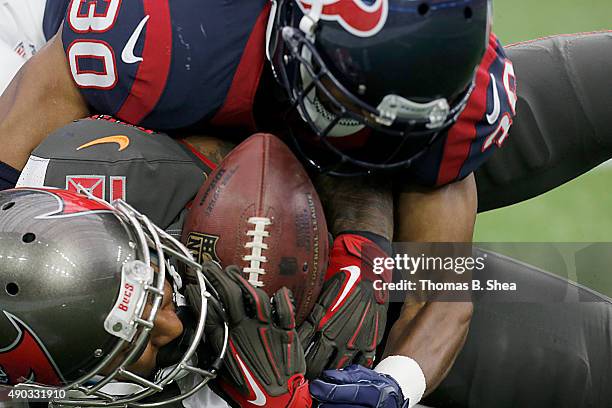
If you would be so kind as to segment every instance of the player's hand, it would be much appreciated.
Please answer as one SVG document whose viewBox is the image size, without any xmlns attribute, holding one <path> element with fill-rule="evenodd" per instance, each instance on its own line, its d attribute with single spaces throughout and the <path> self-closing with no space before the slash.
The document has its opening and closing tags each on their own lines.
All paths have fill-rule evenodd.
<svg viewBox="0 0 612 408">
<path fill-rule="evenodd" d="M 392 377 L 358 365 L 353 365 L 341 370 L 328 370 L 323 373 L 320 379 L 314 380 L 310 386 L 310 391 L 313 397 L 320 403 L 319 408 L 341 408 L 356 407 L 379 408 L 400 408 L 408 406 L 409 401 L 404 399 L 400 386 Z"/>
<path fill-rule="evenodd" d="M 386 270 L 380 275 L 373 274 L 372 261 L 375 257 L 387 257 L 386 253 L 370 240 L 362 236 L 354 234 L 344 234 L 337 237 L 333 246 L 322 292 L 311 314 L 301 325 L 298 330 L 302 344 L 306 352 L 307 378 L 312 379 L 317 378 L 326 368 L 337 369 L 354 363 L 368 367 L 372 366 L 376 349 L 382 338 L 385 328 L 388 303 L 388 292 L 374 290 L 373 281 L 380 280 L 387 282 L 391 281 L 391 270 Z"/>
<path fill-rule="evenodd" d="M 224 364 L 218 384 L 222 391 L 240 407 L 310 407 L 312 402 L 308 389 L 308 382 L 304 377 L 306 365 L 303 351 L 295 327 L 294 309 L 291 292 L 284 288 L 275 293 L 271 299 L 261 290 L 253 287 L 242 277 L 238 268 L 230 265 L 224 272 L 215 263 L 204 263 L 204 273 L 221 297 L 230 330 L 228 348 Z M 223 342 L 223 321 L 220 310 L 214 306 L 209 307 L 206 325 L 206 341 L 211 345 L 215 352 L 219 352 Z"/>
</svg>

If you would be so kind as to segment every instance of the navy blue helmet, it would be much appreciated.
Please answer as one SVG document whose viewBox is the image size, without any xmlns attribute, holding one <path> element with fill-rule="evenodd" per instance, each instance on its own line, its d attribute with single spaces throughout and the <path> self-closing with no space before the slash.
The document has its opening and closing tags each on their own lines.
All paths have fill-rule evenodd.
<svg viewBox="0 0 612 408">
<path fill-rule="evenodd" d="M 474 86 L 475 74 L 487 47 L 490 32 L 491 14 L 491 0 L 276 0 L 274 4 L 268 27 L 267 54 L 277 79 L 285 89 L 292 104 L 317 135 L 308 145 L 318 145 L 317 149 L 303 150 L 310 163 L 323 170 L 338 172 L 340 168 L 364 171 L 405 167 L 425 152 L 438 134 L 452 125 L 465 107 Z M 300 146 L 305 146 L 301 137 L 296 135 Z"/>
</svg>

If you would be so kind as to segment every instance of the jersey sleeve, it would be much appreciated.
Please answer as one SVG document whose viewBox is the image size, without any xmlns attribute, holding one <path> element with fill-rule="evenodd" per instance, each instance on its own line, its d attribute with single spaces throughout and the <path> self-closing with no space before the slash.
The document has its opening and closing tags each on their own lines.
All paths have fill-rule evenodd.
<svg viewBox="0 0 612 408">
<path fill-rule="evenodd" d="M 507 140 L 516 110 L 517 96 L 516 79 L 512 62 L 508 59 L 504 50 L 494 34 L 491 34 L 487 50 L 477 70 L 474 88 L 465 109 L 458 118 L 455 124 L 437 138 L 426 154 L 413 164 L 409 171 L 411 180 L 426 186 L 441 186 L 465 178 L 477 169 Z"/>
<path fill-rule="evenodd" d="M 258 18 L 266 8 L 267 0 L 236 1 L 166 0 L 71 0 L 68 6 L 62 32 L 63 43 L 73 79 L 89 104 L 96 113 L 111 115 L 129 123 L 162 130 L 183 128 L 213 116 L 220 108 L 226 99 L 245 48 Z"/>
<path fill-rule="evenodd" d="M 146 80 L 151 86 L 149 98 L 142 94 L 138 97 L 141 113 L 151 110 L 148 101 L 154 101 L 160 89 L 152 89 L 154 85 L 162 84 L 167 73 L 167 62 L 163 56 L 169 53 L 167 49 L 169 41 L 160 7 L 157 7 L 153 19 L 144 20 L 147 15 L 142 0 L 121 1 L 117 0 L 103 1 L 104 0 L 86 1 L 73 0 L 69 4 L 62 31 L 63 43 L 73 79 L 90 106 L 97 112 L 112 115 L 133 124 L 139 124 L 143 118 L 126 112 L 124 107 L 136 82 L 144 51 L 144 39 L 156 31 L 160 41 L 159 46 L 160 51 L 166 48 L 166 52 L 160 52 L 158 61 L 147 61 L 147 65 L 152 64 L 147 70 L 156 71 L 159 78 L 151 78 L 149 73 L 140 75 L 146 75 Z M 154 24 L 158 24 L 161 28 L 155 28 Z"/>
<path fill-rule="evenodd" d="M 43 21 L 43 30 L 45 38 L 48 41 L 57 33 L 62 24 L 68 6 L 69 0 L 50 0 L 45 2 L 45 7 Z"/>
</svg>

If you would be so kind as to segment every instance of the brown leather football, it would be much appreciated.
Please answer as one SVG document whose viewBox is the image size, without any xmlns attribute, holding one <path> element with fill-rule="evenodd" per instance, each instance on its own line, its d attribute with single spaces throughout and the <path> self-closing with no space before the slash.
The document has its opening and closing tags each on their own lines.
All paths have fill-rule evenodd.
<svg viewBox="0 0 612 408">
<path fill-rule="evenodd" d="M 213 172 L 200 189 L 187 216 L 183 233 L 183 240 L 198 262 L 211 258 L 223 266 L 238 265 L 250 283 L 263 289 L 270 295 L 284 286 L 292 290 L 295 299 L 297 324 L 301 323 L 313 308 L 321 289 L 329 252 L 327 227 L 320 200 L 305 170 L 286 145 L 278 138 L 269 134 L 255 134 L 236 147 Z"/>
</svg>

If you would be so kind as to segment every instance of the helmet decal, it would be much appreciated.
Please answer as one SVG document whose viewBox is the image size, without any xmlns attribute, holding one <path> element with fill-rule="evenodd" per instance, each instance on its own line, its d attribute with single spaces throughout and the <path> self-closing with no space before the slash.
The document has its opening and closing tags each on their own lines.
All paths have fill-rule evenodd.
<svg viewBox="0 0 612 408">
<path fill-rule="evenodd" d="M 388 14 L 388 0 L 318 0 L 323 2 L 323 6 L 320 18 L 326 21 L 336 21 L 346 30 L 355 36 L 364 37 L 369 37 L 378 33 L 383 27 L 386 22 Z M 317 0 L 298 0 L 298 4 L 302 10 L 306 14 Z"/>
<path fill-rule="evenodd" d="M 58 205 L 58 209 L 49 213 L 37 216 L 36 219 L 43 219 L 64 218 L 99 213 L 104 213 L 113 212 L 113 207 L 101 200 L 94 200 L 84 195 L 64 190 L 47 188 L 20 188 L 17 190 L 26 190 L 42 192 L 53 196 L 57 201 Z"/>
<path fill-rule="evenodd" d="M 39 383 L 47 385 L 60 385 L 63 380 L 59 370 L 42 343 L 33 331 L 25 323 L 15 316 L 8 312 L 3 311 L 4 314 L 14 326 L 17 331 L 17 336 L 15 340 L 5 348 L 0 348 L 0 371 L 4 375 L 0 375 L 0 383 L 7 385 L 13 385 L 26 381 Z"/>
</svg>

